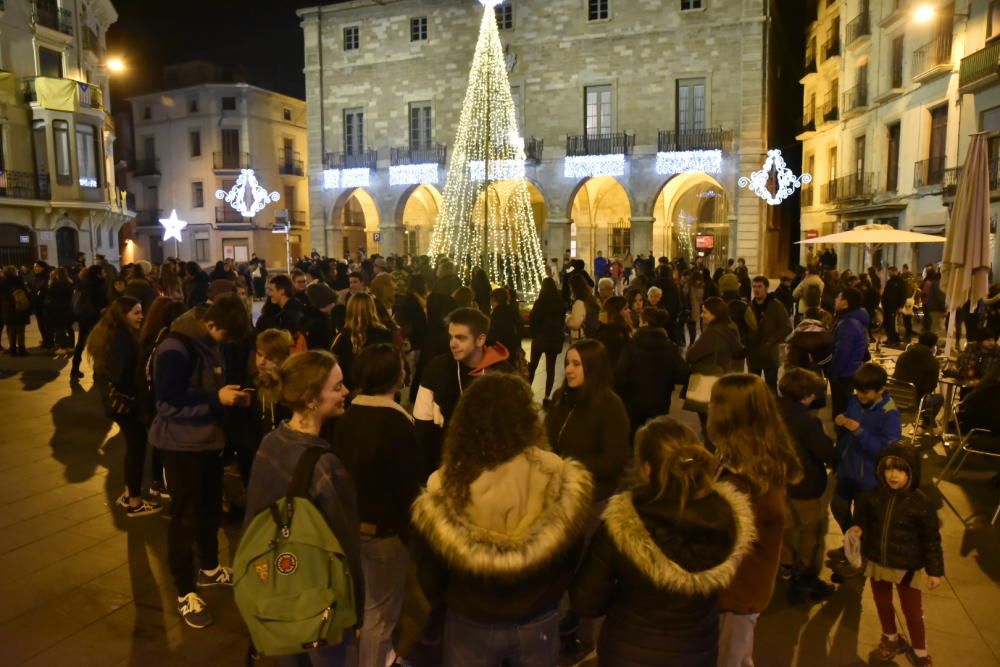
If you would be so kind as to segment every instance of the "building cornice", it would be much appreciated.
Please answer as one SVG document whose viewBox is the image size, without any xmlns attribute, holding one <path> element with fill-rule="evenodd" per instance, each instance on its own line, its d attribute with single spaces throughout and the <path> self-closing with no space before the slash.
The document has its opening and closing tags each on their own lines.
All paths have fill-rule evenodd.
<svg viewBox="0 0 1000 667">
<path fill-rule="evenodd" d="M 253 91 L 285 100 L 305 107 L 307 101 L 243 82 L 236 83 L 205 83 L 182 87 L 153 91 L 127 98 L 128 102 L 137 101 L 165 95 L 180 95 L 203 89 L 238 89 L 246 91 Z"/>
</svg>

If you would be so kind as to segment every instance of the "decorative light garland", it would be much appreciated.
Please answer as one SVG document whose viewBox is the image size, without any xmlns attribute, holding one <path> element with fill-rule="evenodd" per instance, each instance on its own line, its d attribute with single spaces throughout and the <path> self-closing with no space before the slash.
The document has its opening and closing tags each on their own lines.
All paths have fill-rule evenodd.
<svg viewBox="0 0 1000 667">
<path fill-rule="evenodd" d="M 770 205 L 778 205 L 794 193 L 794 190 L 812 181 L 812 175 L 804 172 L 800 177 L 796 177 L 786 164 L 779 149 L 770 149 L 761 170 L 754 172 L 749 177 L 740 177 L 738 181 L 739 187 L 751 190 Z M 768 188 L 768 183 L 772 169 L 776 171 L 777 179 L 777 192 L 772 194 Z"/>
<path fill-rule="evenodd" d="M 436 163 L 420 163 L 415 164 L 390 166 L 389 171 L 390 186 L 407 185 L 415 185 L 427 183 L 435 184 L 439 182 L 439 165 Z"/>
<path fill-rule="evenodd" d="M 658 175 L 667 175 L 696 172 L 712 173 L 717 174 L 722 172 L 722 150 L 697 150 L 695 151 L 683 151 L 657 152 L 655 170 Z"/>
<path fill-rule="evenodd" d="M 619 177 L 624 175 L 625 167 L 625 157 L 623 153 L 613 155 L 596 155 L 565 157 L 564 172 L 565 177 L 577 179 L 600 176 L 612 176 Z"/>
<path fill-rule="evenodd" d="M 370 184 L 370 168 L 351 168 L 349 169 L 328 169 L 323 171 L 323 189 L 330 190 L 344 188 L 368 187 Z"/>
<path fill-rule="evenodd" d="M 495 181 L 524 179 L 526 174 L 524 160 L 498 160 L 490 162 L 490 180 Z M 481 160 L 469 161 L 469 169 L 471 181 L 483 181 L 485 177 L 485 161 Z"/>
<path fill-rule="evenodd" d="M 253 169 L 242 169 L 232 188 L 228 193 L 220 189 L 216 191 L 215 195 L 217 199 L 226 201 L 232 208 L 241 213 L 243 217 L 251 218 L 264 209 L 268 203 L 280 201 L 280 194 L 276 192 L 269 192 L 258 183 Z M 248 207 L 246 199 L 246 191 L 249 187 L 252 201 Z"/>
<path fill-rule="evenodd" d="M 164 241 L 169 240 L 172 238 L 181 243 L 182 241 L 181 231 L 187 226 L 187 222 L 178 219 L 175 209 L 171 209 L 170 217 L 159 219 L 160 224 L 164 227 Z"/>
<path fill-rule="evenodd" d="M 440 212 L 435 222 L 429 253 L 433 260 L 443 254 L 455 262 L 460 279 L 468 285 L 475 267 L 483 267 L 493 285 L 512 286 L 519 300 L 531 300 L 536 296 L 545 271 L 545 262 L 536 230 L 528 185 L 524 177 L 524 141 L 519 134 L 504 54 L 493 10 L 500 0 L 479 0 L 485 7 L 445 184 Z"/>
</svg>

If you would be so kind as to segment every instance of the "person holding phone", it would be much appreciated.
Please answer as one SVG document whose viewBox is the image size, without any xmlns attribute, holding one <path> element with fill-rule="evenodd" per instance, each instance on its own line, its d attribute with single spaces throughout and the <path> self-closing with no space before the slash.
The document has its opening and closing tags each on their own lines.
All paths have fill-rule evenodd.
<svg viewBox="0 0 1000 667">
<path fill-rule="evenodd" d="M 213 622 L 204 601 L 195 591 L 197 587 L 232 586 L 231 570 L 218 564 L 218 531 L 221 524 L 224 434 L 222 426 L 223 406 L 249 406 L 251 396 L 237 384 L 224 385 L 219 345 L 243 334 L 248 326 L 248 312 L 239 297 L 227 294 L 206 307 L 196 307 L 177 318 L 157 348 L 153 363 L 155 414 L 149 432 L 149 440 L 161 453 L 171 494 L 171 518 L 167 536 L 169 567 L 178 593 L 177 610 L 190 627 L 202 628 Z M 195 552 L 201 569 L 194 569 Z"/>
</svg>

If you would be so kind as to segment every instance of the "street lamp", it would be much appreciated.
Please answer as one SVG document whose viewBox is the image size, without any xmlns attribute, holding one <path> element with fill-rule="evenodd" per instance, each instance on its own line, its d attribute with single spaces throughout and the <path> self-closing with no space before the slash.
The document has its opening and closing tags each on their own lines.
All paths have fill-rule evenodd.
<svg viewBox="0 0 1000 667">
<path fill-rule="evenodd" d="M 936 20 L 937 16 L 937 10 L 934 3 L 927 2 L 916 7 L 912 14 L 913 22 L 919 24 L 927 24 Z M 956 12 L 952 14 L 955 18 L 969 18 L 969 13 L 965 13 Z"/>
<path fill-rule="evenodd" d="M 111 73 L 118 74 L 124 72 L 126 69 L 126 65 L 122 58 L 118 57 L 113 57 L 108 60 L 106 64 L 108 69 Z"/>
</svg>

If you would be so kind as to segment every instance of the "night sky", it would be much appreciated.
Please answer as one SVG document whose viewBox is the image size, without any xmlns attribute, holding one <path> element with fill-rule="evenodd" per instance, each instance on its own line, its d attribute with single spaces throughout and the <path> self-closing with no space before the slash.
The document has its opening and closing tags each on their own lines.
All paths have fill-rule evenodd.
<svg viewBox="0 0 1000 667">
<path fill-rule="evenodd" d="M 113 0 L 120 19 L 107 32 L 109 54 L 122 56 L 128 66 L 128 73 L 114 78 L 112 88 L 115 105 L 121 109 L 126 97 L 158 89 L 163 66 L 188 60 L 203 59 L 226 65 L 244 66 L 249 82 L 304 99 L 303 55 L 302 33 L 295 9 L 346 0 L 247 0 L 240 2 L 233 0 Z"/>
</svg>

